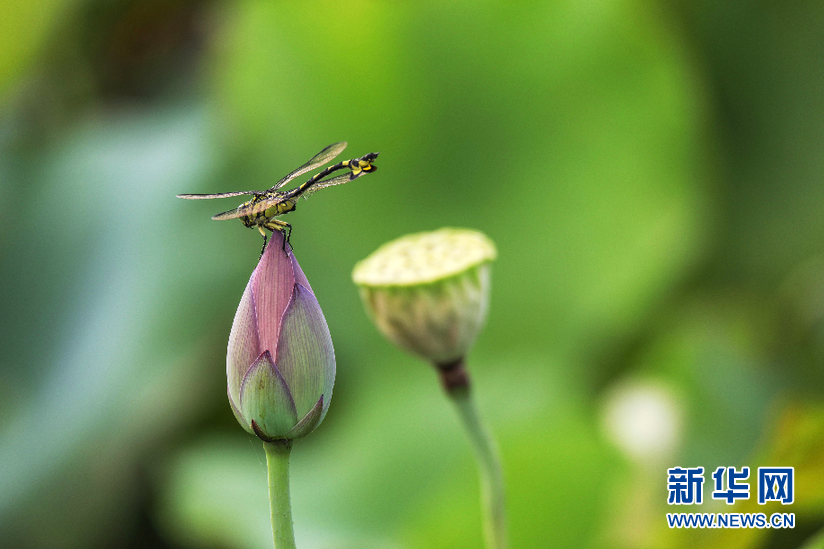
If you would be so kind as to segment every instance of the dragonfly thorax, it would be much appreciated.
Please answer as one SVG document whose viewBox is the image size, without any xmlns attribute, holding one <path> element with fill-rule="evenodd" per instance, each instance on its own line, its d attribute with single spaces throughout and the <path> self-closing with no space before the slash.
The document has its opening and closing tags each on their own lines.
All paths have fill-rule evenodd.
<svg viewBox="0 0 824 549">
<path fill-rule="evenodd" d="M 239 208 L 254 208 L 254 206 L 262 202 L 270 202 L 271 206 L 252 215 L 240 217 L 246 227 L 265 226 L 267 222 L 276 217 L 292 211 L 296 209 L 296 198 L 286 198 L 287 193 L 281 192 L 263 194 L 257 196 L 241 205 Z"/>
<path fill-rule="evenodd" d="M 295 210 L 296 206 L 296 200 L 293 198 L 289 198 L 278 202 L 269 208 L 264 211 L 264 217 L 270 218 L 278 216 L 294 210 Z"/>
</svg>

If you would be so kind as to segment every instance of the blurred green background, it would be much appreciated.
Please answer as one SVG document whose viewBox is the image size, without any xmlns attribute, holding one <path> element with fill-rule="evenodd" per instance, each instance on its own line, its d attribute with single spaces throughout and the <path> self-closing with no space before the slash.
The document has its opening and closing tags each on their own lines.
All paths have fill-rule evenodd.
<svg viewBox="0 0 824 549">
<path fill-rule="evenodd" d="M 292 485 L 296 538 L 300 548 L 481 548 L 477 479 L 468 444 L 429 367 L 386 344 L 368 321 L 350 278 L 352 266 L 382 243 L 410 232 L 453 226 L 481 229 L 498 244 L 489 321 L 469 359 L 479 404 L 498 439 L 506 469 L 512 548 L 797 548 L 808 542 L 824 524 L 824 9 L 822 2 L 567 0 L 541 2 L 2 0 L 0 15 L 0 546 L 11 548 L 271 548 L 265 464 L 260 443 L 235 424 L 225 394 L 225 347 L 235 308 L 259 254 L 261 238 L 237 222 L 213 222 L 208 217 L 241 201 L 184 202 L 174 194 L 264 189 L 332 141 L 348 140 L 347 158 L 380 150 L 377 174 L 318 194 L 289 216 L 296 254 L 317 295 L 335 341 L 338 371 L 334 399 L 324 424 L 293 451 Z M 795 466 L 795 504 L 758 506 L 754 497 L 730 507 L 708 497 L 702 507 L 667 508 L 666 468 L 703 465 L 709 473 L 719 466 Z M 795 529 L 675 531 L 666 528 L 665 512 L 795 512 Z"/>
</svg>

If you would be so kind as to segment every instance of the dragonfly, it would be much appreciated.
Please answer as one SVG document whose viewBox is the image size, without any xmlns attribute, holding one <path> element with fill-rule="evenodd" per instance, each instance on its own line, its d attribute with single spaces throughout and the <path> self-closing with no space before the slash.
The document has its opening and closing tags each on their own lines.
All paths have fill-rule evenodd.
<svg viewBox="0 0 824 549">
<path fill-rule="evenodd" d="M 299 198 L 307 198 L 319 190 L 331 186 L 343 184 L 375 171 L 377 167 L 373 164 L 379 153 L 369 153 L 361 157 L 340 162 L 324 169 L 300 185 L 290 190 L 280 191 L 280 189 L 296 178 L 328 163 L 339 155 L 347 146 L 347 142 L 339 142 L 326 147 L 301 166 L 290 172 L 266 191 L 240 191 L 210 194 L 178 194 L 177 198 L 190 199 L 213 199 L 252 194 L 252 198 L 233 209 L 214 215 L 213 220 L 240 219 L 247 228 L 257 227 L 264 240 L 261 256 L 269 238 L 264 229 L 284 233 L 283 250 L 291 235 L 292 227 L 289 223 L 275 218 L 295 210 Z M 333 173 L 347 169 L 347 173 L 330 177 Z"/>
</svg>

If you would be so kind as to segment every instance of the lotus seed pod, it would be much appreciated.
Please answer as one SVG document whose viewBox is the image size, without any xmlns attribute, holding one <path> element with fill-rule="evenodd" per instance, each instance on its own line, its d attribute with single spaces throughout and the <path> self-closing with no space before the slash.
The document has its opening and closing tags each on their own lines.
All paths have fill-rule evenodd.
<svg viewBox="0 0 824 549">
<path fill-rule="evenodd" d="M 494 244 L 483 233 L 465 229 L 444 228 L 436 231 L 407 235 L 384 245 L 354 267 L 353 280 L 359 287 L 366 310 L 380 331 L 392 342 L 403 349 L 441 366 L 448 365 L 461 360 L 474 343 L 485 321 L 488 312 L 492 262 L 497 254 Z"/>
</svg>

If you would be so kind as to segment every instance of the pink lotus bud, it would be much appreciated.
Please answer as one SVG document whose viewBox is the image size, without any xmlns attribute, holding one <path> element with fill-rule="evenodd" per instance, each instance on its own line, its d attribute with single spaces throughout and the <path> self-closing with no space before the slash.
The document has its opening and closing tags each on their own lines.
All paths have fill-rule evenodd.
<svg viewBox="0 0 824 549">
<path fill-rule="evenodd" d="M 283 250 L 282 233 L 275 231 L 248 283 L 236 313 L 228 342 L 227 363 L 228 397 L 235 416 L 244 428 L 265 441 L 301 438 L 316 428 L 322 421 L 330 403 L 335 375 L 334 349 L 326 321 L 309 283 L 288 246 Z"/>
</svg>

